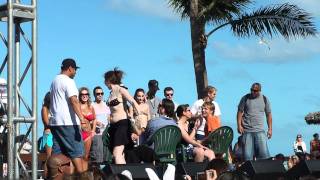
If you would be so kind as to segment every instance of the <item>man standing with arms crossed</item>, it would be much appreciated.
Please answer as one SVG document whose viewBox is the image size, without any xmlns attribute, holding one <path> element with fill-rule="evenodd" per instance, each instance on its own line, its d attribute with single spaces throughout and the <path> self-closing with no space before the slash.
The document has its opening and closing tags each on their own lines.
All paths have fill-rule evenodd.
<svg viewBox="0 0 320 180">
<path fill-rule="evenodd" d="M 266 159 L 270 157 L 269 152 L 267 144 L 267 137 L 269 140 L 272 136 L 272 118 L 271 109 L 269 101 L 265 96 L 261 94 L 261 84 L 255 82 L 251 87 L 251 93 L 243 96 L 238 106 L 237 119 L 237 124 L 238 132 L 243 136 L 242 140 L 243 146 L 244 161 L 253 160 L 254 157 L 258 159 Z M 264 117 L 265 115 L 267 120 L 268 130 L 265 134 L 264 128 Z"/>
<path fill-rule="evenodd" d="M 68 58 L 63 60 L 61 67 L 61 73 L 55 77 L 51 85 L 50 92 L 50 113 L 52 116 L 49 122 L 50 128 L 53 135 L 53 147 L 52 154 L 62 154 L 70 158 L 80 179 L 85 179 L 86 173 L 83 173 L 87 170 L 87 166 L 83 160 L 84 150 L 84 145 L 82 140 L 81 131 L 81 124 L 89 125 L 81 113 L 80 108 L 80 104 L 77 97 L 78 95 L 78 90 L 75 83 L 73 79 L 76 74 L 76 70 L 80 67 L 77 67 L 76 62 L 72 59 Z"/>
</svg>

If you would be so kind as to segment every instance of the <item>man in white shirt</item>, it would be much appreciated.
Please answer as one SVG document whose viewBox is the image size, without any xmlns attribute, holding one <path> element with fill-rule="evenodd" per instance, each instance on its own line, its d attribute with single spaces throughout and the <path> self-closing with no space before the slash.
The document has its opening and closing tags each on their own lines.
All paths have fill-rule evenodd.
<svg viewBox="0 0 320 180">
<path fill-rule="evenodd" d="M 109 124 L 110 114 L 110 110 L 103 98 L 104 94 L 103 90 L 100 86 L 96 86 L 93 90 L 93 92 L 95 99 L 92 105 L 95 111 L 97 122 L 96 134 L 94 136 L 90 151 L 90 157 L 91 163 L 102 163 L 107 160 L 107 150 L 106 148 L 103 144 L 102 135 L 105 130 Z"/>
<path fill-rule="evenodd" d="M 81 134 L 81 124 L 88 124 L 88 120 L 85 120 L 80 110 L 80 104 L 77 97 L 78 95 L 78 90 L 75 83 L 73 79 L 76 74 L 76 70 L 80 67 L 77 67 L 76 62 L 72 59 L 68 58 L 63 60 L 61 67 L 61 73 L 55 77 L 51 85 L 50 90 L 50 113 L 52 116 L 50 117 L 49 124 L 51 131 L 53 135 L 53 147 L 52 154 L 57 155 L 62 154 L 70 158 L 75 167 L 76 173 L 82 174 L 87 170 L 84 163 L 83 159 L 84 151 L 84 146 Z M 53 157 L 51 161 L 54 161 Z"/>
<path fill-rule="evenodd" d="M 214 114 L 218 119 L 221 123 L 220 117 L 221 115 L 221 111 L 219 106 L 217 102 L 214 101 L 217 93 L 217 89 L 216 88 L 212 86 L 207 86 L 204 91 L 205 97 L 196 101 L 195 102 L 191 108 L 191 111 L 194 117 L 201 116 L 202 106 L 204 102 L 208 101 L 213 103 L 215 108 Z M 196 137 L 197 140 L 201 140 L 204 139 L 205 135 L 204 129 L 205 129 L 206 120 L 203 118 L 202 118 L 200 126 L 197 130 Z"/>
</svg>

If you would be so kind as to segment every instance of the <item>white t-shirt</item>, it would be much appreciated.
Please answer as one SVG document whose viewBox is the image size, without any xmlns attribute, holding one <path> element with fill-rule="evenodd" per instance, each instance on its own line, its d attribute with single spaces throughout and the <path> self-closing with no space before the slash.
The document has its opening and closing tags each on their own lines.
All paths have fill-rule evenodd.
<svg viewBox="0 0 320 180">
<path fill-rule="evenodd" d="M 306 145 L 304 141 L 302 141 L 300 146 L 302 147 L 300 148 L 297 147 L 299 146 L 297 141 L 294 141 L 293 148 L 294 148 L 294 152 L 297 153 L 306 153 L 307 152 Z"/>
<path fill-rule="evenodd" d="M 70 101 L 69 98 L 73 96 L 78 96 L 78 90 L 75 83 L 73 79 L 72 79 L 66 75 L 62 74 L 60 74 L 56 76 L 51 85 L 50 92 L 50 113 L 52 116 L 49 121 L 49 125 L 51 126 L 72 125 L 80 125 L 80 121 L 78 117 L 74 111 Z"/>
<path fill-rule="evenodd" d="M 202 109 L 201 108 L 204 102 L 204 100 L 202 99 L 200 99 L 196 101 L 195 102 L 191 108 L 191 111 L 193 115 L 201 115 L 202 113 L 201 114 Z M 221 115 L 221 111 L 219 106 L 217 102 L 213 101 L 211 102 L 213 103 L 215 107 L 214 116 L 219 116 Z"/>
<path fill-rule="evenodd" d="M 102 135 L 104 130 L 105 130 L 109 123 L 108 118 L 109 115 L 110 117 L 110 113 L 111 113 L 109 108 L 106 104 L 105 102 L 101 102 L 102 106 L 100 106 L 95 102 L 93 103 L 92 104 L 92 105 L 95 111 L 97 121 L 98 121 L 102 124 L 98 127 L 100 128 L 100 133 L 97 135 Z"/>
<path fill-rule="evenodd" d="M 193 115 L 201 115 L 202 113 L 202 108 L 201 108 L 204 102 L 204 100 L 202 99 L 200 99 L 196 101 L 191 108 L 191 111 Z M 204 135 L 205 133 L 204 132 L 206 120 L 203 117 L 202 122 L 200 126 L 197 131 L 197 135 L 198 134 Z M 221 111 L 219 106 L 217 102 L 213 101 L 211 102 L 213 103 L 215 107 L 214 116 L 219 116 L 221 115 Z"/>
</svg>

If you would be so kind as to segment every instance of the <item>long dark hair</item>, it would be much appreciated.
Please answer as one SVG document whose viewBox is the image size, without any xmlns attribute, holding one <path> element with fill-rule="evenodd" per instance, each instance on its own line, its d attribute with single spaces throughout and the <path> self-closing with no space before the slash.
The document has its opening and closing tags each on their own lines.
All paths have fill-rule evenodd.
<svg viewBox="0 0 320 180">
<path fill-rule="evenodd" d="M 172 100 L 167 99 L 163 98 L 165 99 L 162 99 L 162 103 L 161 105 L 165 110 L 167 116 L 175 119 L 174 104 Z"/>
<path fill-rule="evenodd" d="M 135 101 L 138 102 L 137 98 L 137 94 L 140 92 L 143 92 L 145 95 L 145 93 L 144 89 L 140 88 L 139 88 L 137 89 L 136 90 L 134 96 Z M 144 100 L 144 102 L 145 102 L 145 101 Z"/>
<path fill-rule="evenodd" d="M 107 81 L 108 81 L 113 84 L 116 84 L 120 85 L 121 83 L 122 78 L 124 73 L 122 73 L 124 72 L 118 69 L 119 68 L 114 68 L 114 70 L 108 71 L 104 74 L 105 83 Z"/>
<path fill-rule="evenodd" d="M 181 105 L 180 105 L 177 107 L 176 114 L 178 118 L 181 118 L 183 114 L 184 110 L 185 112 L 189 106 L 188 104 L 183 104 Z"/>
</svg>

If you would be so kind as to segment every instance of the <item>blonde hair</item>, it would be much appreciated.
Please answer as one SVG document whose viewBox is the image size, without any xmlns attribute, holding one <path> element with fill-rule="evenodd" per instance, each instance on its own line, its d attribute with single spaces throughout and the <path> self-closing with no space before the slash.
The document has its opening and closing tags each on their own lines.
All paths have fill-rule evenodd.
<svg viewBox="0 0 320 180">
<path fill-rule="evenodd" d="M 79 88 L 79 100 L 81 101 L 80 95 L 81 97 L 81 92 L 85 90 L 88 92 L 88 99 L 87 103 L 86 103 L 89 108 L 90 108 L 91 104 L 90 92 L 88 88 L 86 87 L 83 87 Z"/>
<path fill-rule="evenodd" d="M 206 102 L 203 103 L 202 107 L 208 107 L 210 111 L 211 110 L 212 111 L 212 115 L 214 115 L 215 107 L 213 103 L 211 102 L 206 101 Z"/>
</svg>

